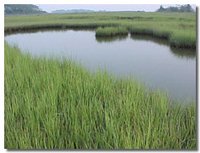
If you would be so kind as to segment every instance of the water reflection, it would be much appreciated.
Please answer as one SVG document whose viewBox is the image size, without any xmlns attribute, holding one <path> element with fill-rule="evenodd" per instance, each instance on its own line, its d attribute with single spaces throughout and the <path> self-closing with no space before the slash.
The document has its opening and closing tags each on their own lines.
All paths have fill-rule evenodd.
<svg viewBox="0 0 200 153">
<path fill-rule="evenodd" d="M 195 59 L 196 57 L 196 50 L 192 49 L 188 49 L 178 48 L 170 47 L 170 50 L 173 54 L 174 55 L 177 57 L 182 58 Z M 154 42 L 160 45 L 169 46 L 169 44 L 167 40 L 154 37 L 146 35 L 131 35 L 131 38 L 134 40 L 149 41 Z"/>
<path fill-rule="evenodd" d="M 124 36 L 126 35 L 121 36 L 123 35 L 119 36 L 115 36 L 109 37 L 96 37 L 96 41 L 100 43 L 107 43 L 105 42 L 110 43 L 111 42 L 123 40 L 128 38 L 128 35 Z"/>
<path fill-rule="evenodd" d="M 171 48 L 170 51 L 175 55 L 178 57 L 182 58 L 195 59 L 196 57 L 196 50 L 192 49 L 182 49 L 171 47 L 169 48 Z"/>
<path fill-rule="evenodd" d="M 106 38 L 95 39 L 95 31 L 64 30 L 56 31 L 43 31 L 23 34 L 19 33 L 15 35 L 6 36 L 5 39 L 9 45 L 18 46 L 22 52 L 27 52 L 34 56 L 39 57 L 43 56 L 57 58 L 55 57 L 67 58 L 71 58 L 76 62 L 81 64 L 92 72 L 94 72 L 99 69 L 105 69 L 110 73 L 118 77 L 123 77 L 132 76 L 143 83 L 148 87 L 152 89 L 158 89 L 165 92 L 166 91 L 171 98 L 185 100 L 195 99 L 196 95 L 196 66 L 195 51 L 194 53 L 186 51 L 179 51 L 175 49 L 171 49 L 168 45 L 167 41 L 146 36 L 139 36 L 135 35 L 123 37 Z"/>
<path fill-rule="evenodd" d="M 144 35 L 132 34 L 131 37 L 133 40 L 138 40 L 145 41 L 143 40 L 148 41 L 154 42 L 158 44 L 168 46 L 169 44 L 167 40 L 154 37 L 153 37 L 149 35 Z"/>
<path fill-rule="evenodd" d="M 17 34 L 25 34 L 29 33 L 48 32 L 59 32 L 74 31 L 93 31 L 94 33 L 95 29 L 96 28 L 87 28 L 81 27 L 83 28 L 77 27 L 72 28 L 68 27 L 70 28 L 66 27 L 61 27 L 57 26 L 59 27 L 48 27 L 32 29 L 18 29 L 11 31 L 13 30 L 9 31 L 9 30 L 5 32 L 4 31 L 4 36 L 7 36 Z"/>
</svg>

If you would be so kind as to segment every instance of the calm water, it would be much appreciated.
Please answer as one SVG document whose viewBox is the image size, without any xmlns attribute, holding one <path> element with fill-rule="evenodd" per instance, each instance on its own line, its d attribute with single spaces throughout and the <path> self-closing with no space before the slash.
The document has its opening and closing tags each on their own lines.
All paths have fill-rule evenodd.
<svg viewBox="0 0 200 153">
<path fill-rule="evenodd" d="M 191 99 L 195 100 L 196 94 L 196 52 L 189 50 L 172 50 L 165 42 L 145 36 L 129 36 L 121 38 L 117 38 L 97 39 L 95 36 L 95 32 L 91 31 L 79 31 L 67 30 L 65 31 L 52 31 L 29 33 L 23 33 L 6 36 L 5 39 L 10 45 L 16 45 L 24 52 L 28 52 L 35 56 L 47 56 L 72 58 L 72 59 L 81 63 L 87 68 L 92 71 L 96 71 L 98 69 L 105 69 L 118 77 L 131 76 L 140 81 L 148 87 L 152 89 L 159 89 L 163 91 L 166 91 L 171 98 L 187 101 L 187 100 Z"/>
</svg>

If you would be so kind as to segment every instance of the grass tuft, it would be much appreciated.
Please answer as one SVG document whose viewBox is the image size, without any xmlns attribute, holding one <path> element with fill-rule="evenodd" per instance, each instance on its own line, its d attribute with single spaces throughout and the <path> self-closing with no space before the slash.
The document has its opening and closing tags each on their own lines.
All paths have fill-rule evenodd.
<svg viewBox="0 0 200 153">
<path fill-rule="evenodd" d="M 100 72 L 92 74 L 87 71 L 79 65 L 67 60 L 61 62 L 56 60 L 40 58 L 35 59 L 28 55 L 21 54 L 20 50 L 9 46 L 5 44 L 5 78 L 4 82 L 5 104 L 5 148 L 8 149 L 197 149 L 196 107 L 194 102 L 186 106 L 181 106 L 177 104 L 172 105 L 167 97 L 161 93 L 148 91 L 139 83 L 130 79 L 117 79 L 105 72 Z"/>
<path fill-rule="evenodd" d="M 103 27 L 103 28 L 101 27 L 99 28 L 97 28 L 96 31 L 96 36 L 99 37 L 103 37 L 107 36 L 105 37 L 109 36 L 110 37 L 120 35 L 128 35 L 128 31 L 127 28 L 123 27 Z"/>
</svg>

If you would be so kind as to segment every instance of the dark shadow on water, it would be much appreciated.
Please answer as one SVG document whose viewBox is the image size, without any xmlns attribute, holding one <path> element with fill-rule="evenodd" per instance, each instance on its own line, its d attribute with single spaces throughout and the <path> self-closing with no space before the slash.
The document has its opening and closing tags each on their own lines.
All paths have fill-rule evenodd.
<svg viewBox="0 0 200 153">
<path fill-rule="evenodd" d="M 174 55 L 177 57 L 181 58 L 185 58 L 192 59 L 196 58 L 196 50 L 194 49 L 181 48 L 177 48 L 171 47 L 168 41 L 169 40 L 163 39 L 162 39 L 154 37 L 147 35 L 131 35 L 131 39 L 135 40 L 148 41 L 154 42 L 160 45 L 169 46 L 170 48 L 170 50 L 173 54 Z"/>
<path fill-rule="evenodd" d="M 182 58 L 195 59 L 197 54 L 196 50 L 194 49 L 188 49 L 180 48 L 182 49 L 170 47 L 170 51 L 175 55 L 178 57 Z"/>
<path fill-rule="evenodd" d="M 45 32 L 50 32 L 55 31 L 59 32 L 71 30 L 74 31 L 95 31 L 95 29 L 89 28 L 81 28 L 77 27 L 73 28 L 64 28 L 66 27 L 60 28 L 59 27 L 57 28 L 54 27 L 54 28 L 49 27 L 51 28 L 37 29 L 38 28 L 34 29 L 35 28 L 31 29 L 22 29 L 7 31 L 5 32 L 4 30 L 4 36 L 6 36 L 16 34 L 30 33 Z"/>
<path fill-rule="evenodd" d="M 158 38 L 148 35 L 133 34 L 131 35 L 131 39 L 136 40 L 138 40 L 145 41 L 143 40 L 148 41 L 154 42 L 161 45 L 169 46 L 169 44 L 167 40 Z"/>
<path fill-rule="evenodd" d="M 96 41 L 100 43 L 110 43 L 111 42 L 124 40 L 128 38 L 128 35 L 119 35 L 121 36 L 117 36 L 103 37 L 96 37 Z"/>
</svg>

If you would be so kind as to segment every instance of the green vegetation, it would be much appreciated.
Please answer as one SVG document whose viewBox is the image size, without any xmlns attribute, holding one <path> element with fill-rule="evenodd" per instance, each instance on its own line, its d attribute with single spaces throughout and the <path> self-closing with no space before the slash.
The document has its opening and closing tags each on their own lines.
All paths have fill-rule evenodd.
<svg viewBox="0 0 200 153">
<path fill-rule="evenodd" d="M 176 7 L 172 6 L 165 8 L 163 8 L 162 4 L 159 9 L 158 8 L 157 12 L 194 12 L 194 11 L 190 4 L 186 4 L 188 5 L 174 6 Z"/>
<path fill-rule="evenodd" d="M 180 48 L 190 48 L 192 49 L 196 48 L 196 39 L 193 38 L 193 35 L 191 31 L 175 31 L 177 32 L 172 33 L 168 31 L 164 31 L 156 29 L 146 29 L 142 27 L 138 28 L 134 28 L 130 29 L 130 31 L 132 35 L 136 34 L 145 35 L 150 35 L 159 38 L 165 39 L 169 41 L 171 47 Z"/>
<path fill-rule="evenodd" d="M 123 35 L 128 35 L 128 31 L 127 28 L 123 27 L 103 27 L 105 28 L 100 27 L 98 29 L 97 27 L 96 34 L 97 37 L 101 37 L 110 36 L 108 37 L 112 36 Z"/>
<path fill-rule="evenodd" d="M 106 72 L 99 72 L 92 74 L 83 68 L 69 60 L 59 61 L 55 59 L 34 58 L 27 54 L 23 55 L 19 49 L 10 47 L 5 43 L 5 78 L 4 82 L 5 104 L 5 148 L 12 149 L 197 149 L 197 137 L 196 107 L 195 102 L 182 106 L 175 102 L 171 102 L 167 96 L 159 92 L 152 92 L 136 81 L 129 78 L 118 79 Z M 21 31 L 46 29 L 51 28 L 55 29 L 78 28 L 84 28 L 95 29 L 97 35 L 112 36 L 105 41 L 111 41 L 122 38 L 117 35 L 131 33 L 132 37 L 140 34 L 166 39 L 172 47 L 185 48 L 196 48 L 196 17 L 195 13 L 158 13 L 130 12 L 94 12 L 94 13 L 47 15 L 48 14 L 25 16 L 5 16 L 5 34 Z M 96 37 L 97 41 L 102 42 L 101 37 Z M 179 55 L 176 50 L 174 52 Z"/>
<path fill-rule="evenodd" d="M 197 145 L 196 108 L 195 103 L 188 104 L 188 106 L 181 106 L 177 104 L 172 104 L 166 96 L 159 92 L 152 92 L 147 90 L 137 82 L 130 79 L 117 79 L 105 72 L 100 72 L 93 74 L 88 72 L 80 66 L 68 60 L 62 61 L 40 58 L 33 58 L 28 55 L 22 55 L 18 49 L 10 47 L 5 44 L 5 104 L 5 148 L 12 149 L 197 149 Z"/>
<path fill-rule="evenodd" d="M 38 6 L 34 5 L 26 4 L 5 4 L 5 10 L 4 8 L 5 15 L 14 15 L 19 14 L 17 15 L 24 14 L 40 14 L 47 13 L 47 12 L 40 10 Z"/>
<path fill-rule="evenodd" d="M 170 45 L 174 47 L 191 48 L 196 48 L 196 13 L 185 13 L 151 12 L 153 13 L 137 12 L 96 12 L 92 13 L 68 14 L 63 14 L 55 15 L 49 14 L 26 16 L 5 16 L 5 33 L 13 32 L 40 29 L 55 28 L 59 29 L 72 28 L 91 28 L 95 29 L 101 27 L 123 27 L 128 29 L 133 35 L 137 33 L 140 34 L 144 34 L 151 35 L 155 37 L 163 38 L 169 41 Z"/>
</svg>

